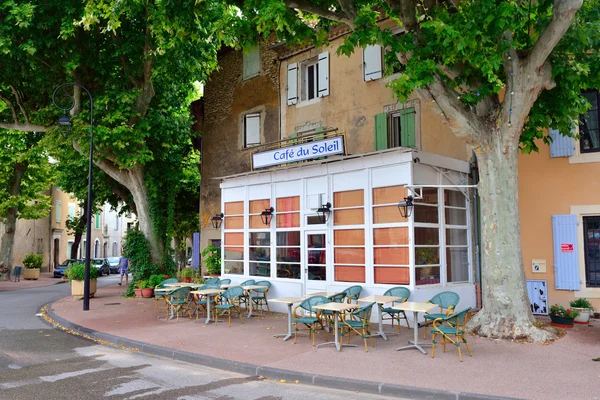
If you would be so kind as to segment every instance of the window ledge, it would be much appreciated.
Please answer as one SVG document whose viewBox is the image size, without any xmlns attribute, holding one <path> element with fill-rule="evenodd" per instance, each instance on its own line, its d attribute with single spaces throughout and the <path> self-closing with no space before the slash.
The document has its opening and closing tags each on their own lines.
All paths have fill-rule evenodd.
<svg viewBox="0 0 600 400">
<path fill-rule="evenodd" d="M 600 162 L 600 152 L 595 152 L 597 153 L 577 153 L 570 157 L 569 158 L 569 164 L 587 163 Z"/>
<path fill-rule="evenodd" d="M 600 288 L 594 288 L 582 287 L 582 289 L 578 291 L 575 291 L 575 298 L 584 298 L 582 297 L 596 299 L 600 298 Z"/>
<path fill-rule="evenodd" d="M 315 98 L 310 100 L 300 101 L 296 104 L 296 107 L 299 108 L 306 106 L 309 106 L 315 104 L 320 103 L 322 98 L 321 97 L 317 97 Z"/>
</svg>

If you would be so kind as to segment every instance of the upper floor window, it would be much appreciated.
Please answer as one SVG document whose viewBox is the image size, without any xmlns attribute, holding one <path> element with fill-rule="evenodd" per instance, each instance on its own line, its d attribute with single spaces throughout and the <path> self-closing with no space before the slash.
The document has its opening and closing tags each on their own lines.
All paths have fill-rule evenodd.
<svg viewBox="0 0 600 400">
<path fill-rule="evenodd" d="M 56 222 L 58 222 L 58 224 L 61 220 L 61 201 L 56 201 L 55 206 L 55 214 Z"/>
<path fill-rule="evenodd" d="M 243 81 L 259 75 L 260 73 L 260 54 L 258 46 L 249 51 L 251 52 L 247 54 L 244 51 L 243 56 Z"/>
<path fill-rule="evenodd" d="M 583 92 L 584 97 L 591 103 L 591 108 L 586 111 L 585 113 L 580 116 L 580 153 L 600 152 L 600 93 L 596 90 Z"/>
<path fill-rule="evenodd" d="M 381 46 L 377 45 L 368 45 L 363 50 L 363 77 L 364 81 L 369 81 L 378 79 L 382 78 L 383 74 L 383 63 L 382 50 Z"/>
<path fill-rule="evenodd" d="M 314 99 L 317 95 L 318 90 L 317 85 L 319 74 L 319 67 L 318 63 L 316 59 L 315 59 L 307 63 L 302 64 L 301 67 L 302 87 L 301 94 L 301 100 L 305 101 Z"/>
<path fill-rule="evenodd" d="M 261 123 L 260 118 L 260 113 L 254 113 L 250 114 L 246 114 L 243 118 L 244 132 L 244 147 L 249 147 L 261 144 L 260 137 L 261 137 L 260 132 Z"/>
<path fill-rule="evenodd" d="M 73 203 L 68 203 L 68 218 L 72 218 L 71 219 L 75 217 L 75 204 Z"/>
<path fill-rule="evenodd" d="M 381 150 L 396 147 L 416 147 L 417 142 L 416 127 L 416 111 L 414 107 L 410 107 L 375 115 L 375 150 Z"/>
<path fill-rule="evenodd" d="M 328 52 L 322 52 L 318 57 L 299 63 L 293 63 L 288 65 L 287 80 L 287 105 L 297 104 L 300 96 L 300 101 L 309 101 L 321 97 L 329 96 L 329 63 Z"/>
<path fill-rule="evenodd" d="M 97 213 L 95 215 L 95 229 L 100 229 L 100 215 L 101 214 Z"/>
</svg>

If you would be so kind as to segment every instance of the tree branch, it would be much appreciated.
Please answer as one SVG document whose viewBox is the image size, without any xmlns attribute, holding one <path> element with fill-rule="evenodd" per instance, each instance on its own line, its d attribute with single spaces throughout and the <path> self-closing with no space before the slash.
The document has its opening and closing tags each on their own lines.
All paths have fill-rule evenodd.
<svg viewBox="0 0 600 400">
<path fill-rule="evenodd" d="M 4 101 L 9 107 L 10 107 L 13 119 L 15 124 L 19 124 L 19 121 L 14 106 L 10 100 L 0 94 L 0 100 Z"/>
<path fill-rule="evenodd" d="M 21 102 L 21 98 L 18 92 L 14 86 L 15 85 L 9 85 L 15 97 L 18 106 L 25 120 L 25 123 L 29 124 L 29 119 L 27 113 L 24 108 Z"/>
<path fill-rule="evenodd" d="M 0 128 L 25 132 L 48 132 L 51 128 L 40 125 L 28 123 L 27 124 L 13 123 L 8 123 L 0 122 Z"/>
<path fill-rule="evenodd" d="M 94 160 L 94 164 L 104 171 L 108 175 L 116 181 L 122 185 L 126 187 L 131 184 L 129 176 L 119 168 L 116 164 L 109 160 L 105 159 L 98 159 Z M 73 140 L 73 146 L 76 151 L 83 155 L 88 153 L 83 151 L 77 142 Z"/>
<path fill-rule="evenodd" d="M 530 72 L 533 72 L 542 66 L 554 48 L 569 28 L 576 13 L 581 8 L 583 0 L 554 0 L 553 18 L 549 24 L 538 39 L 526 60 L 526 65 L 530 68 Z"/>
<path fill-rule="evenodd" d="M 355 28 L 353 17 L 345 14 L 346 13 L 339 13 L 324 9 L 304 0 L 283 0 L 285 5 L 289 8 L 297 9 L 308 12 L 326 19 L 343 23 L 347 25 L 353 29 Z M 344 10 L 344 6 L 340 3 L 340 7 Z"/>
</svg>

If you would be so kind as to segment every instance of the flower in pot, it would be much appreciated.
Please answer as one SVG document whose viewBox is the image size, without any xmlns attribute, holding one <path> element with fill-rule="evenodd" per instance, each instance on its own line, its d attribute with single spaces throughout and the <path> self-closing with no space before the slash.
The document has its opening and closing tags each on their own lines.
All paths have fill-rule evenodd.
<svg viewBox="0 0 600 400">
<path fill-rule="evenodd" d="M 76 297 L 82 297 L 84 294 L 84 288 L 85 266 L 83 263 L 71 263 L 65 273 L 65 275 L 69 281 L 71 287 L 72 295 Z M 90 265 L 89 275 L 90 277 L 90 285 L 89 292 L 91 298 L 95 294 L 97 285 L 98 270 Z"/>
<path fill-rule="evenodd" d="M 151 281 L 149 280 L 140 281 L 141 296 L 145 298 L 149 298 L 154 296 L 154 288 L 155 287 L 151 286 Z"/>
<path fill-rule="evenodd" d="M 585 298 L 578 298 L 570 302 L 570 307 L 574 310 L 579 312 L 579 315 L 574 319 L 574 323 L 584 324 L 588 324 L 590 316 L 594 310 L 594 309 L 590 301 Z"/>
<path fill-rule="evenodd" d="M 23 264 L 25 268 L 23 274 L 24 274 L 23 278 L 26 279 L 36 280 L 39 279 L 40 273 L 40 269 L 42 265 L 43 261 L 43 254 L 29 253 L 31 254 L 26 255 L 23 260 Z"/>
<path fill-rule="evenodd" d="M 555 304 L 550 307 L 550 311 L 551 325 L 556 326 L 563 328 L 572 328 L 574 323 L 574 319 L 579 315 L 578 311 L 570 309 L 565 309 L 562 305 Z"/>
<path fill-rule="evenodd" d="M 185 268 L 185 269 L 182 270 L 180 274 L 181 280 L 182 282 L 186 282 L 190 283 L 192 281 L 192 277 L 193 271 L 190 269 Z"/>
<path fill-rule="evenodd" d="M 202 257 L 204 257 L 204 261 L 206 266 L 208 275 L 221 275 L 221 248 L 211 245 L 207 247 L 202 251 Z"/>
</svg>

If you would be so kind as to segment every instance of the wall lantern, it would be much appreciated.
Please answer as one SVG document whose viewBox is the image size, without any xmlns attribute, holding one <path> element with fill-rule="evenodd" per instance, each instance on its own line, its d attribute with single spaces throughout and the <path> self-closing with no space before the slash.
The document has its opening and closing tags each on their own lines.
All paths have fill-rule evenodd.
<svg viewBox="0 0 600 400">
<path fill-rule="evenodd" d="M 321 206 L 317 211 L 319 219 L 320 219 L 321 223 L 323 223 L 327 222 L 331 212 L 331 203 L 327 202 L 326 204 Z"/>
<path fill-rule="evenodd" d="M 211 221 L 212 225 L 215 229 L 219 229 L 221 226 L 224 215 L 223 213 L 219 213 L 221 214 L 217 214 L 211 218 Z"/>
<path fill-rule="evenodd" d="M 265 209 L 261 214 L 261 218 L 262 222 L 266 225 L 270 225 L 271 219 L 274 211 L 275 211 L 273 207 L 268 208 L 270 209 Z"/>
<path fill-rule="evenodd" d="M 408 195 L 410 196 L 404 198 L 404 201 L 399 202 L 398 205 L 399 210 L 403 218 L 409 218 L 411 215 L 414 207 L 413 202 L 413 196 Z"/>
</svg>

